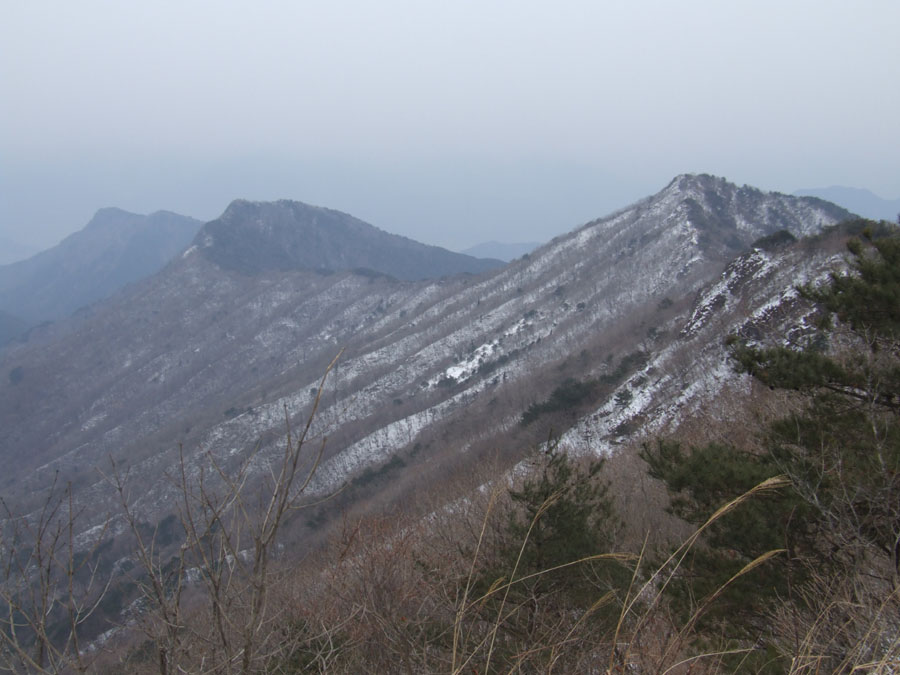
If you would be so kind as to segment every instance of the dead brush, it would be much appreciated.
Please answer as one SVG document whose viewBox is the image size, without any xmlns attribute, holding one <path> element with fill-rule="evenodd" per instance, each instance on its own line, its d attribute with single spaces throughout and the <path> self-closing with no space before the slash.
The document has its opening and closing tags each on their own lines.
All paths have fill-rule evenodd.
<svg viewBox="0 0 900 675">
<path fill-rule="evenodd" d="M 645 571 L 647 557 L 643 549 L 638 554 L 606 553 L 589 556 L 523 576 L 518 576 L 518 565 L 532 530 L 556 497 L 549 498 L 536 513 L 508 578 L 497 579 L 485 593 L 471 598 L 473 579 L 493 508 L 499 499 L 499 490 L 492 495 L 455 615 L 450 670 L 454 675 L 469 672 L 506 672 L 495 666 L 496 651 L 510 620 L 521 607 L 508 605 L 511 589 L 534 578 L 552 574 L 563 568 L 588 565 L 594 561 L 611 560 L 631 568 L 630 581 L 620 594 L 610 590 L 602 594 L 583 612 L 556 626 L 545 634 L 544 639 L 515 651 L 507 672 L 596 672 L 613 673 L 630 671 L 654 673 L 721 672 L 721 658 L 752 651 L 753 647 L 688 654 L 686 649 L 694 635 L 695 624 L 733 581 L 761 565 L 782 551 L 770 551 L 750 562 L 713 593 L 699 601 L 688 620 L 680 626 L 674 626 L 665 605 L 666 588 L 678 574 L 683 561 L 702 535 L 714 522 L 756 495 L 786 486 L 789 482 L 783 477 L 769 479 L 721 507 L 655 570 Z M 586 629 L 593 614 L 610 605 L 618 606 L 618 617 L 611 632 L 599 635 Z M 481 611 L 492 596 L 500 599 L 492 620 L 486 622 Z"/>
</svg>

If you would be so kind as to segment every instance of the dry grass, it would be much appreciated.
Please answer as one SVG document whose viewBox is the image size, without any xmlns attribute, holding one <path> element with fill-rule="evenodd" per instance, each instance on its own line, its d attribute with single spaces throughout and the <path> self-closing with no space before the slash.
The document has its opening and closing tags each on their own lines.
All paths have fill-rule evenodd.
<svg viewBox="0 0 900 675">
<path fill-rule="evenodd" d="M 745 564 L 737 574 L 705 598 L 697 598 L 688 618 L 677 619 L 669 603 L 669 586 L 678 579 L 687 556 L 716 521 L 758 495 L 786 487 L 783 477 L 762 483 L 721 508 L 653 565 L 651 538 L 646 532 L 638 547 L 598 553 L 546 569 L 522 572 L 519 565 L 535 525 L 553 502 L 553 496 L 538 509 L 510 567 L 495 578 L 484 575 L 496 566 L 496 550 L 514 505 L 508 497 L 509 483 L 503 482 L 432 512 L 428 519 L 392 513 L 377 517 L 346 518 L 328 546 L 299 563 L 274 557 L 264 579 L 247 568 L 218 578 L 229 586 L 217 592 L 206 584 L 185 586 L 180 596 L 164 589 L 156 604 L 147 603 L 135 631 L 81 662 L 83 672 L 190 673 L 266 672 L 373 673 L 692 673 L 766 672 L 813 673 L 894 673 L 900 664 L 897 591 L 875 587 L 864 573 L 837 581 L 821 575 L 797 592 L 803 602 L 784 602 L 772 616 L 771 659 L 759 644 L 717 641 L 716 636 L 698 631 L 697 625 L 731 583 L 781 553 L 772 550 Z M 565 570 L 583 572 L 578 597 L 529 595 L 531 584 Z M 593 566 L 612 561 L 629 571 L 621 587 L 603 586 Z M 42 668 L 26 667 L 27 672 L 76 672 L 79 662 L 60 660 Z M 255 620 L 253 581 L 267 584 L 264 607 Z M 252 623 L 252 658 L 244 659 L 248 619 Z M 632 532 L 619 541 L 637 540 Z"/>
</svg>

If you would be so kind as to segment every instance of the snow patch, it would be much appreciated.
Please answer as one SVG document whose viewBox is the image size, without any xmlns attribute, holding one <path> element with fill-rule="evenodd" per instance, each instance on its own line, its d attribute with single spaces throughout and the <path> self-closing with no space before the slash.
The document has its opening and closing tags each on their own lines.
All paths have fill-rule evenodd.
<svg viewBox="0 0 900 675">
<path fill-rule="evenodd" d="M 87 431 L 95 427 L 107 417 L 107 413 L 103 412 L 90 418 L 81 425 L 81 431 Z"/>
</svg>

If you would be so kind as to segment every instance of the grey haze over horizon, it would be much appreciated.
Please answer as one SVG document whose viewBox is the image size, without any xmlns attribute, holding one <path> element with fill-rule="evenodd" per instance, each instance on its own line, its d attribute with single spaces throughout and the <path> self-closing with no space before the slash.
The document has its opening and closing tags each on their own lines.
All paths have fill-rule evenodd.
<svg viewBox="0 0 900 675">
<path fill-rule="evenodd" d="M 89 0 L 77 3 L 8 3 L 0 32 L 0 236 L 45 249 L 84 225 L 98 208 L 112 206 L 143 214 L 165 209 L 204 220 L 214 220 L 236 197 L 257 200 L 293 199 L 350 213 L 387 231 L 457 250 L 488 240 L 541 241 L 658 191 L 680 172 L 703 172 L 784 193 L 831 184 L 866 188 L 888 199 L 900 196 L 900 125 L 896 121 L 900 75 L 900 3 L 884 0 L 858 2 L 639 2 L 624 4 L 583 0 L 423 4 L 412 0 L 317 2 L 162 2 L 137 5 Z"/>
</svg>

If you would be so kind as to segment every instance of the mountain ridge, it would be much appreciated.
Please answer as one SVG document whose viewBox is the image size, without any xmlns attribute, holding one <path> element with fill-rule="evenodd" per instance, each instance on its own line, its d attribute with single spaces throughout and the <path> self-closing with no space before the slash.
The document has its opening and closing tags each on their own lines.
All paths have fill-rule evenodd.
<svg viewBox="0 0 900 675">
<path fill-rule="evenodd" d="M 489 522 L 467 506 L 519 487 L 541 450 L 594 472 L 597 457 L 610 458 L 603 475 L 624 513 L 615 537 L 627 526 L 634 550 L 646 551 L 653 532 L 672 533 L 657 526 L 666 498 L 649 483 L 636 449 L 668 439 L 741 444 L 760 430 L 758 411 L 785 401 L 735 369 L 725 335 L 756 345 L 800 344 L 812 335 L 815 308 L 796 286 L 833 279 L 847 270 L 847 238 L 866 232 L 877 238 L 891 231 L 817 199 L 767 193 L 707 175 L 683 175 L 651 197 L 557 237 L 525 257 L 488 273 L 409 281 L 363 269 L 310 269 L 290 259 L 247 271 L 223 264 L 199 250 L 209 232 L 158 272 L 0 355 L 0 459 L 8 469 L 0 480 L 4 503 L 41 521 L 47 484 L 66 484 L 68 508 L 79 513 L 70 551 L 112 577 L 94 623 L 83 630 L 84 643 L 113 645 L 141 609 L 141 553 L 133 553 L 134 536 L 151 547 L 150 573 L 162 575 L 217 534 L 228 503 L 251 509 L 270 495 L 282 460 L 307 477 L 271 545 L 286 568 L 301 560 L 325 560 L 294 574 L 305 593 L 310 579 L 348 559 L 366 585 L 385 560 L 420 567 L 427 576 L 439 570 L 403 545 L 399 529 L 432 530 L 462 554 L 451 575 L 474 564 L 453 531 Z M 253 206 L 233 242 L 283 241 L 264 204 Z M 255 537 L 242 528 L 224 545 L 213 539 L 223 570 L 236 560 L 252 561 Z M 351 545 L 372 522 L 371 536 L 392 555 L 360 558 Z M 203 540 L 187 550 L 177 524 L 200 521 Z M 182 565 L 175 572 L 192 591 L 195 567 Z M 511 551 L 517 561 L 522 555 L 517 533 Z M 509 522 L 509 512 L 501 505 L 497 518 Z M 543 489 L 533 505 L 542 510 Z M 272 207 L 293 212 L 292 203 Z"/>
<path fill-rule="evenodd" d="M 196 244 L 156 273 L 66 320 L 42 327 L 27 341 L 0 353 L 0 459 L 8 469 L 0 479 L 5 504 L 40 520 L 48 484 L 66 485 L 77 517 L 71 549 L 114 577 L 95 624 L 84 629 L 85 640 L 113 642 L 141 602 L 129 532 L 148 537 L 158 569 L 184 552 L 178 518 L 197 496 L 220 519 L 218 505 L 234 498 L 250 506 L 270 492 L 280 461 L 286 461 L 285 429 L 306 429 L 298 470 L 309 475 L 298 510 L 286 516 L 276 545 L 281 564 L 310 559 L 360 518 L 408 519 L 433 530 L 435 513 L 455 519 L 458 507 L 511 485 L 535 460 L 535 450 L 552 447 L 571 457 L 609 457 L 611 485 L 639 522 L 659 496 L 646 489 L 644 469 L 626 471 L 638 447 L 703 424 L 705 437 L 740 443 L 757 400 L 752 379 L 735 371 L 724 336 L 736 335 L 752 344 L 798 343 L 809 335 L 811 306 L 795 285 L 826 280 L 846 269 L 847 238 L 873 225 L 821 200 L 766 193 L 710 176 L 683 175 L 650 197 L 556 238 L 524 257 L 491 272 L 415 281 L 357 269 L 327 271 L 270 263 L 248 273 L 204 256 Z M 259 245 L 272 222 L 250 219 L 248 226 Z M 221 555 L 243 556 L 244 537 Z M 240 494 L 228 491 L 236 475 Z"/>
<path fill-rule="evenodd" d="M 62 319 L 81 307 L 107 297 L 125 285 L 156 272 L 186 246 L 201 225 L 200 221 L 163 210 L 145 216 L 110 207 L 99 210 L 82 229 L 68 236 L 56 246 L 36 254 L 30 258 L 0 267 L 0 308 L 21 318 L 32 326 L 43 321 Z"/>
<path fill-rule="evenodd" d="M 552 240 L 526 258 L 484 275 L 412 282 L 339 270 L 331 274 L 270 266 L 251 275 L 223 266 L 191 249 L 161 271 L 79 317 L 44 330 L 40 339 L 0 353 L 0 372 L 17 372 L 16 382 L 0 377 L 0 443 L 6 458 L 20 457 L 4 488 L 35 489 L 56 468 L 86 487 L 98 508 L 106 498 L 91 469 L 113 456 L 134 466 L 149 483 L 143 503 L 150 514 L 168 504 L 168 489 L 160 478 L 182 444 L 192 467 L 209 450 L 232 462 L 258 446 L 261 460 L 278 449 L 285 411 L 296 421 L 312 403 L 312 393 L 327 363 L 343 348 L 313 429 L 330 440 L 314 486 L 323 491 L 420 446 L 417 457 L 443 461 L 515 428 L 524 409 L 550 393 L 557 377 L 605 372 L 607 356 L 615 363 L 633 363 L 621 375 L 628 378 L 637 361 L 626 359 L 643 340 L 655 350 L 663 345 L 645 336 L 671 334 L 670 322 L 688 311 L 700 288 L 715 281 L 728 264 L 761 237 L 789 228 L 799 237 L 849 216 L 845 210 L 813 200 L 744 189 L 710 176 L 680 176 L 655 195 Z"/>
<path fill-rule="evenodd" d="M 329 272 L 353 269 L 368 269 L 404 280 L 415 280 L 467 273 L 479 273 L 502 266 L 503 261 L 478 259 L 420 243 L 408 238 L 388 233 L 345 213 L 292 200 L 281 200 L 274 202 L 254 202 L 246 200 L 234 200 L 219 218 L 204 225 L 193 242 L 200 254 L 224 268 L 254 275 L 268 269 L 288 270 L 307 269 Z"/>
<path fill-rule="evenodd" d="M 10 264 L 16 262 L 29 258 L 39 252 L 37 248 L 6 237 L 0 236 L 0 265 Z"/>
</svg>

